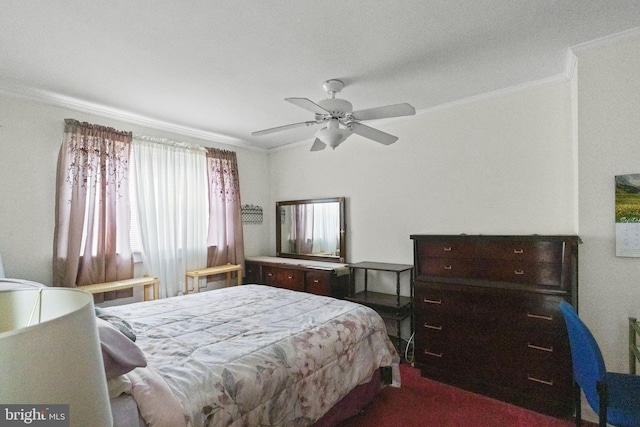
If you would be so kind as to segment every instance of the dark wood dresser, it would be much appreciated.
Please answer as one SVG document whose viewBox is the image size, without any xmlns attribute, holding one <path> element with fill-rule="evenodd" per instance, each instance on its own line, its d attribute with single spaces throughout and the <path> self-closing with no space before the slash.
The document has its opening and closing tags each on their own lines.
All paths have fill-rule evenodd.
<svg viewBox="0 0 640 427">
<path fill-rule="evenodd" d="M 337 263 L 308 261 L 276 257 L 256 257 L 245 260 L 245 283 L 265 284 L 271 286 L 312 293 L 317 295 L 330 296 L 337 298 L 343 298 L 348 295 L 350 271 L 346 265 Z"/>
<path fill-rule="evenodd" d="M 564 299 L 577 307 L 578 266 L 578 236 L 411 235 L 414 246 L 415 286 L 415 365 L 424 376 L 547 414 L 560 417 L 572 416 L 574 412 L 571 353 L 563 319 L 557 304 Z"/>
</svg>

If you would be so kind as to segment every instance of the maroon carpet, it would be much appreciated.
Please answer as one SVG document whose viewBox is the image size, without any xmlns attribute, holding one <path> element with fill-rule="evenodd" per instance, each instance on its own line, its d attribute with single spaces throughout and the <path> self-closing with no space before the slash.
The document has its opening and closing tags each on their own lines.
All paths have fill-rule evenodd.
<svg viewBox="0 0 640 427">
<path fill-rule="evenodd" d="M 365 410 L 362 414 L 356 416 L 342 423 L 339 427 L 415 426 L 456 427 L 571 427 L 575 425 L 573 420 L 562 420 L 540 414 L 493 399 L 420 377 L 420 372 L 409 365 L 401 364 L 402 385 L 401 389 L 389 387 L 385 388 Z"/>
</svg>

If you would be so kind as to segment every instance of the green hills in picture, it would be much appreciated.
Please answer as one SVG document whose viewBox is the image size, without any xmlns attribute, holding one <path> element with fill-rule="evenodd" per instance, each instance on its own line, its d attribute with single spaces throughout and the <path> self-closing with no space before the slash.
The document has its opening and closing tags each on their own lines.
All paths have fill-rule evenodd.
<svg viewBox="0 0 640 427">
<path fill-rule="evenodd" d="M 617 223 L 634 222 L 640 222 L 640 174 L 635 174 L 631 175 L 620 175 L 615 177 L 615 220 Z"/>
</svg>

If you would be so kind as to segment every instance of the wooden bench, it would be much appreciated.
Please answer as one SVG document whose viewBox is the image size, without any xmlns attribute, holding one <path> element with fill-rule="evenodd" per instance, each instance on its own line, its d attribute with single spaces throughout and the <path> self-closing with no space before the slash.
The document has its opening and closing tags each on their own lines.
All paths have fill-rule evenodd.
<svg viewBox="0 0 640 427">
<path fill-rule="evenodd" d="M 194 292 L 199 292 L 199 278 L 213 275 L 227 273 L 227 286 L 230 286 L 231 273 L 235 271 L 237 276 L 237 285 L 241 285 L 242 279 L 242 265 L 227 264 L 218 266 L 187 271 L 185 277 L 185 290 L 184 294 L 188 295 L 188 287 L 189 277 L 194 278 Z"/>
<path fill-rule="evenodd" d="M 159 299 L 159 281 L 157 277 L 141 277 L 139 278 L 134 278 L 102 283 L 77 286 L 77 289 L 85 290 L 93 294 L 98 293 L 115 291 L 123 289 L 129 289 L 140 286 L 144 286 L 144 301 L 147 301 L 151 299 Z M 149 291 L 152 287 L 153 291 L 153 298 L 149 298 Z"/>
</svg>

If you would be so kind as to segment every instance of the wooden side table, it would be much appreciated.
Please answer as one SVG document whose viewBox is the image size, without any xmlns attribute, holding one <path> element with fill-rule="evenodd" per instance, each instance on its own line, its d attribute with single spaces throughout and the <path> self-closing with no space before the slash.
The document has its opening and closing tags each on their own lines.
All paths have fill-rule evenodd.
<svg viewBox="0 0 640 427">
<path fill-rule="evenodd" d="M 350 285 L 350 295 L 345 299 L 368 306 L 376 310 L 382 318 L 397 322 L 395 335 L 390 334 L 399 353 L 404 352 L 402 342 L 407 340 L 407 346 L 414 332 L 413 309 L 413 296 L 414 266 L 407 264 L 397 264 L 366 261 L 347 265 L 351 269 Z M 373 292 L 368 289 L 369 282 L 368 278 L 370 271 L 391 273 L 396 275 L 396 294 Z M 364 290 L 355 294 L 356 273 L 359 269 L 364 272 Z M 401 331 L 401 324 L 403 320 L 409 318 L 410 326 L 410 339 L 403 339 Z M 401 296 L 401 277 L 404 272 L 409 291 L 409 296 Z"/>
<path fill-rule="evenodd" d="M 115 291 L 123 289 L 128 289 L 140 286 L 144 286 L 144 301 L 147 301 L 151 299 L 159 299 L 159 281 L 157 277 L 141 277 L 139 278 L 134 278 L 102 283 L 77 286 L 78 289 L 87 291 L 93 294 L 98 293 Z M 149 298 L 149 290 L 153 288 L 153 298 Z"/>
<path fill-rule="evenodd" d="M 188 283 L 189 277 L 194 278 L 194 292 L 199 292 L 199 278 L 213 275 L 227 273 L 227 286 L 230 286 L 231 272 L 236 272 L 237 278 L 237 285 L 242 285 L 242 266 L 240 265 L 226 264 L 228 265 L 224 265 L 193 270 L 186 271 L 185 276 L 185 290 L 184 294 L 188 295 Z"/>
</svg>

